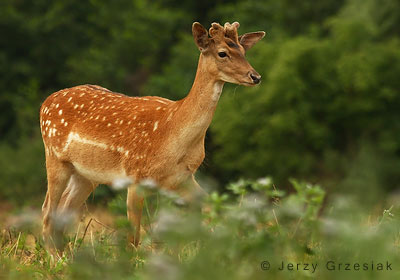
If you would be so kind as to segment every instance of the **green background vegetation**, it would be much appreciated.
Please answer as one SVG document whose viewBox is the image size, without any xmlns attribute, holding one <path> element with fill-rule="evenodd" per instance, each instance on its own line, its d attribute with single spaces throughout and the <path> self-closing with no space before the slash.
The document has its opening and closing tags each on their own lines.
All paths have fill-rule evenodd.
<svg viewBox="0 0 400 280">
<path fill-rule="evenodd" d="M 255 88 L 226 85 L 207 138 L 207 158 L 200 172 L 224 184 L 241 177 L 254 178 L 269 175 L 282 187 L 289 186 L 287 178 L 294 177 L 320 183 L 331 190 L 368 189 L 380 190 L 383 194 L 398 188 L 400 161 L 400 44 L 398 33 L 400 29 L 400 4 L 397 0 L 301 1 L 277 0 L 253 1 L 147 1 L 143 0 L 99 1 L 45 1 L 3 0 L 0 5 L 0 112 L 0 198 L 19 204 L 40 203 L 46 188 L 43 152 L 38 125 L 38 112 L 41 102 L 54 91 L 84 83 L 99 84 L 112 90 L 134 96 L 157 95 L 173 99 L 183 98 L 190 89 L 197 65 L 198 53 L 191 36 L 191 22 L 200 21 L 207 27 L 211 22 L 240 21 L 240 33 L 265 29 L 268 35 L 249 52 L 248 59 L 263 77 L 263 83 Z"/>
<path fill-rule="evenodd" d="M 1 0 L 0 8 L 0 223 L 6 221 L 3 216 L 18 217 L 21 213 L 23 224 L 14 222 L 0 227 L 0 278 L 21 279 L 35 278 L 130 279 L 176 279 L 265 279 L 270 276 L 279 279 L 308 279 L 314 276 L 307 272 L 293 273 L 263 272 L 259 267 L 260 261 L 269 260 L 274 267 L 281 261 L 324 263 L 328 260 L 351 262 L 389 261 L 394 263 L 395 273 L 359 272 L 339 273 L 342 279 L 396 279 L 399 275 L 399 242 L 400 120 L 400 2 L 396 0 L 255 0 L 241 1 L 209 0 L 203 1 L 149 0 L 91 1 L 69 0 L 51 1 Z M 116 232 L 96 231 L 85 222 L 67 242 L 69 246 L 66 255 L 54 263 L 40 243 L 39 216 L 26 216 L 22 209 L 39 209 L 46 190 L 44 152 L 39 129 L 39 107 L 46 97 L 55 91 L 80 84 L 96 84 L 133 96 L 156 95 L 176 100 L 184 97 L 190 89 L 195 73 L 199 54 L 191 36 L 191 23 L 199 20 L 206 28 L 213 22 L 240 21 L 239 33 L 263 30 L 268 34 L 248 54 L 248 60 L 263 77 L 261 86 L 250 88 L 226 84 L 206 141 L 206 159 L 198 174 L 203 186 L 217 186 L 203 206 L 209 210 L 202 214 L 197 210 L 202 206 L 176 207 L 172 197 L 159 194 L 146 205 L 147 233 L 139 250 L 127 249 L 124 235 L 128 229 L 125 217 L 124 194 L 102 187 L 90 201 L 113 212 Z M 339 275 L 324 270 L 317 275 L 322 279 L 334 279 Z"/>
</svg>

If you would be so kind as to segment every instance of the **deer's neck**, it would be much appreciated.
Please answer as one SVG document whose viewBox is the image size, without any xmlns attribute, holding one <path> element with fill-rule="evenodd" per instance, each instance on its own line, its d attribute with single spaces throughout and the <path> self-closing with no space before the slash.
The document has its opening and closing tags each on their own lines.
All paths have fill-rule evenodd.
<svg viewBox="0 0 400 280">
<path fill-rule="evenodd" d="M 211 122 L 219 99 L 223 88 L 224 82 L 217 79 L 216 75 L 207 71 L 207 66 L 202 55 L 200 55 L 197 71 L 193 85 L 188 95 L 180 101 L 180 105 L 178 111 L 176 112 L 176 116 L 179 121 L 179 130 L 185 134 L 180 136 L 184 138 L 190 138 L 202 140 Z"/>
</svg>

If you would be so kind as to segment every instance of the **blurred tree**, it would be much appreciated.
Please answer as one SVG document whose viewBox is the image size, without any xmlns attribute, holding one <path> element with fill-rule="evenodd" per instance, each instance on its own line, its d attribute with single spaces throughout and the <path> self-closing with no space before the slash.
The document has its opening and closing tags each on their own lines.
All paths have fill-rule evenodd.
<svg viewBox="0 0 400 280">
<path fill-rule="evenodd" d="M 117 3 L 105 1 L 92 1 L 94 11 L 88 18 L 93 30 L 88 36 L 93 43 L 83 49 L 68 60 L 69 71 L 67 77 L 68 83 L 89 83 L 100 84 L 113 90 L 135 95 L 139 95 L 141 87 L 151 73 L 159 68 L 175 40 L 177 29 L 186 28 L 189 32 L 190 28 L 181 23 L 188 20 L 186 15 L 179 10 L 165 9 L 152 2 L 141 0 L 132 1 L 126 0 Z"/>
<path fill-rule="evenodd" d="M 382 174 L 379 183 L 390 188 L 394 187 L 399 176 L 394 171 L 400 163 L 400 125 L 395 120 L 400 118 L 398 109 L 400 104 L 400 82 L 397 78 L 400 74 L 400 42 L 398 37 L 388 36 L 387 30 L 392 30 L 392 26 L 384 25 L 384 29 L 371 15 L 380 11 L 372 11 L 369 7 L 376 6 L 376 1 L 368 1 L 357 9 L 359 1 L 350 1 L 338 16 L 326 21 L 329 33 L 325 39 L 312 36 L 294 38 L 270 43 L 266 41 L 254 48 L 260 51 L 254 55 L 258 60 L 254 65 L 264 76 L 262 85 L 250 92 L 238 89 L 235 95 L 225 92 L 226 96 L 222 100 L 212 128 L 215 141 L 219 148 L 214 153 L 215 166 L 223 169 L 219 172 L 230 178 L 236 174 L 254 177 L 265 173 L 272 174 L 281 181 L 291 176 L 304 177 L 316 180 L 336 178 L 336 181 L 345 175 L 350 163 L 363 148 L 363 143 L 373 143 L 374 153 L 379 155 L 382 165 L 388 160 L 394 164 Z M 387 11 L 387 6 L 391 6 L 392 1 L 388 1 L 380 8 Z"/>
<path fill-rule="evenodd" d="M 198 59 L 200 54 L 195 44 L 194 43 L 192 34 L 181 34 L 181 36 L 178 44 L 174 45 L 171 51 L 171 58 L 164 66 L 160 74 L 152 75 L 148 81 L 143 91 L 146 95 L 159 95 L 177 100 L 186 96 L 190 89 L 194 80 Z"/>
<path fill-rule="evenodd" d="M 304 33 L 308 31 L 316 26 L 320 26 L 328 17 L 334 15 L 342 6 L 345 0 L 326 0 L 322 1 L 304 0 L 279 0 L 281 1 L 269 0 L 260 1 L 254 0 L 247 1 L 236 1 L 219 5 L 215 10 L 211 11 L 211 16 L 210 21 L 214 18 L 218 19 L 222 22 L 240 21 L 242 27 L 241 32 L 248 32 L 258 30 L 267 30 L 267 36 L 273 34 L 273 38 L 292 36 Z"/>
<path fill-rule="evenodd" d="M 400 126 L 393 121 L 399 118 L 398 108 L 400 100 L 399 89 L 400 59 L 398 34 L 393 33 L 398 24 L 399 9 L 395 9 L 397 1 L 390 0 L 383 1 L 371 0 L 365 1 L 351 0 L 342 7 L 342 2 L 328 1 L 315 5 L 309 1 L 290 5 L 284 1 L 250 1 L 221 5 L 209 13 L 222 21 L 241 21 L 240 33 L 266 28 L 267 37 L 249 52 L 249 60 L 258 71 L 263 74 L 263 83 L 258 87 L 252 89 L 226 85 L 211 130 L 212 141 L 208 143 L 208 171 L 221 180 L 227 181 L 239 176 L 255 177 L 271 174 L 281 182 L 289 177 L 304 177 L 315 180 L 327 179 L 336 182 L 345 176 L 352 162 L 358 162 L 358 152 L 363 150 L 363 144 L 372 142 L 379 160 L 392 162 L 393 169 L 385 168 L 380 177 L 390 189 L 396 177 L 394 170 L 400 161 L 399 149 Z M 151 94 L 161 93 L 178 98 L 183 97 L 189 90 L 194 77 L 196 50 L 188 34 L 172 51 L 170 61 L 160 74 L 152 76 L 146 88 Z"/>
<path fill-rule="evenodd" d="M 39 0 L 33 4 L 29 1 L 20 0 L 20 1 L 5 0 L 0 3 L 0 31 L 2 35 L 0 39 L 0 59 L 2 66 L 0 70 L 0 86 L 1 92 L 0 107 L 9 108 L 2 112 L 0 119 L 0 134 L 5 138 L 15 143 L 12 139 L 24 136 L 22 132 L 28 132 L 19 127 L 17 123 L 31 122 L 38 118 L 39 101 L 51 91 L 62 86 L 62 77 L 67 70 L 65 60 L 80 47 L 81 43 L 87 37 L 84 30 L 87 30 L 86 11 L 90 9 L 90 3 L 86 1 L 63 1 L 51 2 Z M 36 114 L 26 118 L 18 119 L 21 115 L 20 101 L 15 100 L 27 97 L 26 89 L 31 86 L 41 93 L 34 98 L 28 97 L 30 110 L 36 110 Z M 31 125 L 31 130 L 37 126 Z"/>
</svg>

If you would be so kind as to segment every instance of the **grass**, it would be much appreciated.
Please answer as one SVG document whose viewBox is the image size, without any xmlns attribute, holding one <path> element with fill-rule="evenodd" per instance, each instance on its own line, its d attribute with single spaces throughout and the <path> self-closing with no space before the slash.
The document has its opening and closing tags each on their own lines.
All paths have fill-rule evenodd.
<svg viewBox="0 0 400 280">
<path fill-rule="evenodd" d="M 146 230 L 141 246 L 137 249 L 127 244 L 125 235 L 131 230 L 125 216 L 125 201 L 123 192 L 109 204 L 107 211 L 94 212 L 86 210 L 85 216 L 66 238 L 66 248 L 63 255 L 54 259 L 45 250 L 41 241 L 38 221 L 40 215 L 19 215 L 12 226 L 2 229 L 0 240 L 0 279 L 239 279 L 388 279 L 400 279 L 400 226 L 396 207 L 367 207 L 359 205 L 358 200 L 348 196 L 337 196 L 326 199 L 324 190 L 318 186 L 291 180 L 295 192 L 287 194 L 275 187 L 268 177 L 256 181 L 242 180 L 228 185 L 229 192 L 224 194 L 212 193 L 205 201 L 186 204 L 171 194 L 143 186 L 141 190 L 147 193 L 143 222 Z"/>
</svg>

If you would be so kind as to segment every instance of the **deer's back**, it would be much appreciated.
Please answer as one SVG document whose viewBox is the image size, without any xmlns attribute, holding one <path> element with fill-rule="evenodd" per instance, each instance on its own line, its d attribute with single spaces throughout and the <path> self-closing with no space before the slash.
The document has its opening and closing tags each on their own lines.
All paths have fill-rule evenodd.
<svg viewBox="0 0 400 280">
<path fill-rule="evenodd" d="M 85 85 L 62 90 L 54 93 L 47 98 L 40 109 L 40 125 L 47 156 L 55 157 L 63 161 L 70 162 L 76 170 L 89 179 L 102 183 L 108 183 L 114 178 L 128 176 L 132 176 L 136 178 L 147 177 L 152 174 L 145 174 L 147 169 L 150 173 L 155 160 L 161 160 L 157 157 L 162 151 L 162 146 L 168 134 L 168 124 L 171 120 L 176 109 L 176 102 L 158 97 L 129 97 L 125 95 L 112 92 L 102 87 L 90 85 Z"/>
</svg>

